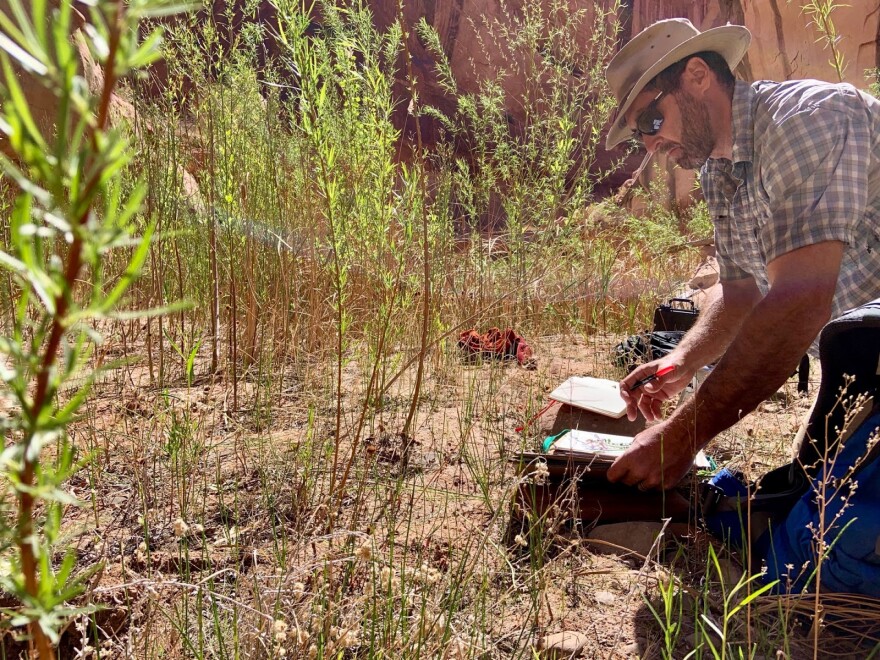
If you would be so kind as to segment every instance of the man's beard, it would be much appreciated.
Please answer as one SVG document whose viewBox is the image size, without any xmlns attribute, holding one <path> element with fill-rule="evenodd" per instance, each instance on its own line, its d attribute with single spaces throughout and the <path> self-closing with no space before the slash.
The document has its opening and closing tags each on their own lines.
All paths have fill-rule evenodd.
<svg viewBox="0 0 880 660">
<path fill-rule="evenodd" d="M 713 133 L 707 105 L 683 90 L 680 89 L 673 93 L 679 106 L 682 125 L 682 136 L 680 145 L 670 145 L 680 147 L 680 153 L 673 158 L 679 167 L 687 169 L 699 169 L 708 160 L 715 146 L 715 138 Z"/>
</svg>

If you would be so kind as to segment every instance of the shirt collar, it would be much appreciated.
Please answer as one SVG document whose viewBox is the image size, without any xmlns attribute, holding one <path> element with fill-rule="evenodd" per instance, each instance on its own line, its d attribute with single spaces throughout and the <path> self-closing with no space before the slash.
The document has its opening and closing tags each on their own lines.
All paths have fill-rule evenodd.
<svg viewBox="0 0 880 660">
<path fill-rule="evenodd" d="M 751 161 L 754 153 L 754 100 L 757 93 L 750 84 L 737 80 L 735 84 L 732 102 L 732 121 L 733 141 L 732 158 L 734 163 Z"/>
</svg>

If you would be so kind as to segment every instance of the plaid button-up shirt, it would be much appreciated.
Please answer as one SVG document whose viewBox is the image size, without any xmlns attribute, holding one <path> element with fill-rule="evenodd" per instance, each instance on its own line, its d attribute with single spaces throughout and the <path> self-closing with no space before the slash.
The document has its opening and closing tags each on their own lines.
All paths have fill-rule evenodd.
<svg viewBox="0 0 880 660">
<path fill-rule="evenodd" d="M 709 159 L 701 171 L 702 187 L 715 228 L 715 240 L 722 281 L 753 277 L 764 294 L 769 288 L 765 264 L 793 250 L 825 241 L 843 241 L 846 245 L 833 304 L 832 318 L 880 296 L 880 101 L 847 84 L 833 84 L 811 80 L 780 82 L 761 81 L 749 84 L 737 80 L 733 100 L 733 159 Z"/>
</svg>

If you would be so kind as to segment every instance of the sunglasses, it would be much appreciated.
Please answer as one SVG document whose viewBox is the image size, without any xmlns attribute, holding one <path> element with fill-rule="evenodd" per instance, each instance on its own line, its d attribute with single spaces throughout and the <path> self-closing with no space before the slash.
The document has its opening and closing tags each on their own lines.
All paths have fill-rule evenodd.
<svg viewBox="0 0 880 660">
<path fill-rule="evenodd" d="M 660 91 L 638 116 L 636 120 L 635 135 L 640 138 L 657 134 L 662 127 L 664 120 L 664 116 L 657 106 L 666 91 Z"/>
</svg>

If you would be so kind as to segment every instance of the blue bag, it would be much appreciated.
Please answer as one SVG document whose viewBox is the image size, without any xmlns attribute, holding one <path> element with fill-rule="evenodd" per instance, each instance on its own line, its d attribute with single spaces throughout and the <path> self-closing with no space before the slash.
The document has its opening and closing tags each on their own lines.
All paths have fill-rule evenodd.
<svg viewBox="0 0 880 660">
<path fill-rule="evenodd" d="M 815 590 L 818 573 L 821 591 L 859 594 L 880 597 L 880 461 L 872 449 L 880 446 L 876 443 L 877 431 L 880 426 L 880 407 L 876 409 L 849 437 L 833 462 L 817 473 L 808 490 L 776 529 L 771 529 L 766 552 L 767 580 L 779 579 L 778 592 Z M 816 570 L 819 547 L 818 538 L 821 532 L 826 545 L 820 573 Z M 820 499 L 826 502 L 824 509 L 824 530 L 820 528 Z M 824 498 L 820 497 L 824 483 Z"/>
<path fill-rule="evenodd" d="M 757 550 L 766 562 L 768 580 L 778 579 L 777 592 L 815 590 L 817 574 L 821 591 L 851 593 L 880 597 L 880 444 L 876 440 L 880 418 L 880 299 L 849 312 L 827 324 L 820 335 L 821 384 L 796 465 L 804 467 L 810 485 L 785 517 L 774 521 Z M 825 548 L 820 571 L 816 570 L 819 548 L 818 537 L 822 532 Z M 861 412 L 869 413 L 859 421 L 853 414 L 861 399 Z M 820 512 L 820 500 L 824 498 L 824 512 Z"/>
<path fill-rule="evenodd" d="M 821 384 L 796 461 L 771 471 L 756 484 L 745 484 L 740 475 L 724 472 L 702 485 L 703 517 L 707 529 L 735 547 L 746 551 L 747 539 L 752 539 L 749 558 L 754 569 L 762 562 L 767 568 L 766 580 L 778 580 L 777 592 L 815 590 L 818 576 L 820 591 L 850 593 L 880 597 L 880 443 L 876 440 L 880 423 L 880 299 L 846 313 L 825 326 L 820 337 Z M 825 543 L 820 571 L 816 569 L 819 551 L 818 536 L 821 532 Z M 860 408 L 859 415 L 853 417 L 854 408 Z M 820 506 L 823 490 L 825 506 Z M 750 516 L 745 516 L 747 503 Z"/>
</svg>

